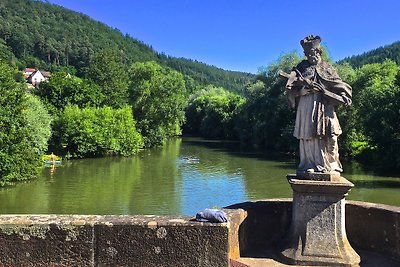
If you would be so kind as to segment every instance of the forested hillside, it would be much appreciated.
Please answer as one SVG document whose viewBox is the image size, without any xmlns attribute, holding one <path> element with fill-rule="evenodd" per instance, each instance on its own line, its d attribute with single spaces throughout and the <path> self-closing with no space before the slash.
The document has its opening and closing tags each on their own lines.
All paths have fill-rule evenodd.
<svg viewBox="0 0 400 267">
<path fill-rule="evenodd" d="M 381 63 L 388 59 L 392 60 L 398 64 L 400 64 L 400 41 L 386 46 L 380 47 L 376 49 L 363 53 L 363 54 L 347 57 L 338 62 L 341 63 L 348 62 L 353 68 L 357 68 L 362 66 L 362 65 L 374 63 Z"/>
<path fill-rule="evenodd" d="M 212 84 L 223 87 L 229 90 L 238 91 L 252 78 L 251 74 L 223 70 L 203 63 L 181 58 L 176 58 L 157 53 L 150 46 L 127 35 L 123 35 L 119 30 L 111 28 L 100 22 L 96 21 L 85 15 L 43 1 L 27 0 L 0 0 L 0 38 L 6 46 L 10 47 L 16 58 L 20 68 L 29 66 L 54 71 L 65 69 L 80 76 L 93 57 L 104 48 L 112 50 L 119 53 L 122 63 L 127 67 L 135 62 L 156 61 L 163 65 L 168 66 L 192 78 L 195 84 Z"/>
<path fill-rule="evenodd" d="M 189 59 L 172 57 L 167 56 L 163 55 L 159 55 L 159 59 L 161 60 L 161 64 L 166 65 L 190 77 L 195 81 L 202 85 L 206 85 L 211 84 L 216 86 L 225 88 L 230 91 L 233 91 L 239 93 L 243 93 L 245 86 L 251 82 L 255 77 L 255 75 L 249 73 L 245 73 L 236 71 L 227 71 L 220 68 L 212 67 L 204 63 Z"/>
</svg>

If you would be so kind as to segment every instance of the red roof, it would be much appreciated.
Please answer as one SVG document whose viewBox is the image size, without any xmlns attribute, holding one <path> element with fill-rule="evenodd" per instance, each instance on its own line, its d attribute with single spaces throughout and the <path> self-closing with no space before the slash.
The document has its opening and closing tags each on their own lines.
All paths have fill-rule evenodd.
<svg viewBox="0 0 400 267">
<path fill-rule="evenodd" d="M 34 72 L 37 70 L 34 68 L 26 68 L 25 67 L 24 72 Z"/>
<path fill-rule="evenodd" d="M 50 76 L 50 72 L 45 71 L 41 71 L 42 75 L 45 77 L 49 77 Z"/>
<path fill-rule="evenodd" d="M 27 80 L 30 76 L 33 76 L 38 70 L 34 68 L 28 68 L 28 67 L 24 69 L 23 74 Z M 40 71 L 40 73 L 44 76 L 42 77 L 49 78 L 50 76 L 50 72 L 46 71 Z"/>
</svg>

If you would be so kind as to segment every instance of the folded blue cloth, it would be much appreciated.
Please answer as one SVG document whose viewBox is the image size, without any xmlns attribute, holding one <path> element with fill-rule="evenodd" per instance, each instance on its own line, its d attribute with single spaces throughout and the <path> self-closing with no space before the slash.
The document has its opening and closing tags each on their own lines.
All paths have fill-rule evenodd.
<svg viewBox="0 0 400 267">
<path fill-rule="evenodd" d="M 225 212 L 221 210 L 213 209 L 205 209 L 201 211 L 199 211 L 196 215 L 196 221 L 205 222 L 220 223 L 227 222 L 227 216 Z"/>
</svg>

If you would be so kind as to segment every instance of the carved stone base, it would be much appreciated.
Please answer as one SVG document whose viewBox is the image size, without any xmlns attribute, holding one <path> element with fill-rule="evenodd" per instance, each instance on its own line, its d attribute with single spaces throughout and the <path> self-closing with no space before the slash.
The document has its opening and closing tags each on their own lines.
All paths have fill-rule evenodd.
<svg viewBox="0 0 400 267">
<path fill-rule="evenodd" d="M 296 175 L 289 175 L 288 180 L 293 190 L 293 201 L 292 222 L 290 230 L 283 244 L 280 254 L 281 258 L 289 264 L 302 265 L 348 266 L 359 266 L 360 258 L 348 242 L 345 229 L 345 197 L 349 191 L 354 185 L 343 177 L 338 178 L 333 181 L 321 181 L 297 179 Z"/>
<path fill-rule="evenodd" d="M 315 172 L 300 172 L 298 171 L 294 177 L 298 179 L 312 180 L 319 181 L 340 181 L 340 179 L 341 177 L 339 172 L 331 172 L 327 173 Z"/>
</svg>

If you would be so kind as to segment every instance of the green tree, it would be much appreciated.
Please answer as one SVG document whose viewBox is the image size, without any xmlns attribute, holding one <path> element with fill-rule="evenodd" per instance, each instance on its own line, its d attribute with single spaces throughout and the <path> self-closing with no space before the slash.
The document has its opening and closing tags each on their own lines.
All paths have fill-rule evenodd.
<svg viewBox="0 0 400 267">
<path fill-rule="evenodd" d="M 91 106 L 96 107 L 100 106 L 104 98 L 98 85 L 89 80 L 78 78 L 64 72 L 59 72 L 57 73 L 53 73 L 48 82 L 41 83 L 40 88 L 35 90 L 35 94 L 39 96 L 45 104 L 49 111 L 53 114 L 60 114 L 66 105 L 76 105 L 81 108 Z"/>
<path fill-rule="evenodd" d="M 355 131 L 364 135 L 369 144 L 366 148 L 375 149 L 375 157 L 370 158 L 376 162 L 380 162 L 381 166 L 393 167 L 397 168 L 400 167 L 400 156 L 398 152 L 400 149 L 400 121 L 399 117 L 400 97 L 399 66 L 393 61 L 388 60 L 382 63 L 368 64 L 361 67 L 357 72 L 357 78 L 353 85 L 354 94 L 353 101 L 355 110 L 354 114 L 357 122 L 354 126 Z"/>
<path fill-rule="evenodd" d="M 241 109 L 238 121 L 239 136 L 242 143 L 251 145 L 257 148 L 262 149 L 284 151 L 293 151 L 297 148 L 296 141 L 292 134 L 294 125 L 295 111 L 288 106 L 284 90 L 285 84 L 285 80 L 279 77 L 279 71 L 289 72 L 301 59 L 296 53 L 292 52 L 280 56 L 278 60 L 267 67 L 260 68 L 255 83 L 248 86 L 245 92 L 246 102 Z"/>
<path fill-rule="evenodd" d="M 207 87 L 191 96 L 188 107 L 186 109 L 186 115 L 187 121 L 185 125 L 185 132 L 193 134 L 199 134 L 204 137 L 216 139 L 239 139 L 235 127 L 235 121 L 239 107 L 246 101 L 243 97 L 231 92 L 229 92 L 222 88 L 217 88 L 213 86 L 207 86 Z"/>
<path fill-rule="evenodd" d="M 337 115 L 340 121 L 342 130 L 343 131 L 339 138 L 340 154 L 346 157 L 352 157 L 359 153 L 367 144 L 365 141 L 366 139 L 364 135 L 359 131 L 355 128 L 357 123 L 356 116 L 356 110 L 354 105 L 348 106 L 350 107 L 339 106 L 337 110 Z M 351 85 L 355 82 L 356 78 L 356 71 L 348 63 L 344 62 L 345 63 L 335 64 L 334 65 L 337 71 L 342 80 Z"/>
<path fill-rule="evenodd" d="M 31 128 L 27 127 L 28 123 L 27 115 L 28 107 L 27 99 L 25 96 L 25 89 L 23 85 L 16 82 L 13 77 L 14 70 L 6 65 L 4 62 L 0 60 L 0 185 L 4 185 L 16 180 L 22 180 L 32 178 L 37 175 L 38 166 L 40 166 L 40 156 L 37 152 L 36 146 L 31 142 L 32 138 L 30 135 Z"/>
<path fill-rule="evenodd" d="M 0 60 L 2 60 L 10 64 L 15 64 L 15 57 L 11 50 L 6 44 L 4 40 L 0 38 Z"/>
<path fill-rule="evenodd" d="M 130 70 L 130 83 L 129 87 L 130 97 L 130 102 L 133 108 L 133 113 L 136 120 L 138 129 L 143 136 L 146 147 L 161 145 L 170 137 L 181 134 L 181 126 L 185 119 L 184 110 L 187 104 L 187 92 L 183 75 L 171 69 L 162 67 L 154 62 L 148 62 L 146 63 L 135 63 Z"/>
<path fill-rule="evenodd" d="M 52 120 L 51 117 L 38 97 L 30 94 L 26 94 L 27 102 L 27 110 L 26 114 L 27 118 L 27 127 L 29 130 L 29 138 L 34 147 L 34 151 L 39 155 L 42 155 L 47 149 L 48 145 L 48 141 L 51 135 L 51 124 Z"/>
<path fill-rule="evenodd" d="M 137 132 L 132 114 L 131 107 L 125 107 L 121 109 L 113 109 L 109 107 L 98 108 L 90 107 L 81 109 L 76 106 L 67 106 L 64 110 L 58 123 L 60 130 L 60 142 L 59 146 L 63 146 L 67 155 L 74 157 L 89 157 L 102 156 L 108 154 L 117 154 L 127 156 L 137 153 L 143 145 L 141 135 Z"/>
<path fill-rule="evenodd" d="M 99 85 L 105 97 L 102 104 L 115 108 L 119 108 L 127 104 L 128 98 L 128 78 L 127 71 L 120 59 L 121 56 L 109 49 L 105 49 L 97 54 L 87 69 L 86 76 L 91 79 L 97 84 Z"/>
<path fill-rule="evenodd" d="M 349 84 L 353 84 L 355 82 L 356 78 L 356 70 L 349 64 L 345 62 L 338 64 L 334 64 L 335 67 L 338 73 L 339 77 L 341 77 L 342 80 Z"/>
</svg>

